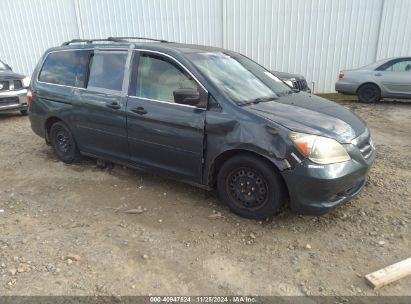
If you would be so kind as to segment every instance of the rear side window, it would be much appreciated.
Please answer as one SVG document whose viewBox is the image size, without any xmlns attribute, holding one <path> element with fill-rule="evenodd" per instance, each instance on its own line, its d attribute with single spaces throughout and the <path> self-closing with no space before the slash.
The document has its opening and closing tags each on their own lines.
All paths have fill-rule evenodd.
<svg viewBox="0 0 411 304">
<path fill-rule="evenodd" d="M 403 60 L 395 63 L 385 69 L 387 71 L 402 72 L 406 72 L 410 71 L 411 73 L 411 60 Z"/>
<path fill-rule="evenodd" d="M 87 88 L 100 88 L 117 91 L 121 91 L 122 87 L 127 57 L 127 52 L 95 52 L 91 58 L 90 65 L 90 71 L 88 83 Z"/>
<path fill-rule="evenodd" d="M 67 51 L 55 52 L 48 54 L 39 76 L 39 81 L 55 84 L 77 87 L 84 87 L 85 77 L 89 51 L 75 50 L 77 51 Z"/>
<path fill-rule="evenodd" d="M 398 59 L 390 61 L 377 68 L 377 70 L 383 71 L 398 72 L 411 72 L 411 58 L 406 58 L 408 59 Z"/>
</svg>

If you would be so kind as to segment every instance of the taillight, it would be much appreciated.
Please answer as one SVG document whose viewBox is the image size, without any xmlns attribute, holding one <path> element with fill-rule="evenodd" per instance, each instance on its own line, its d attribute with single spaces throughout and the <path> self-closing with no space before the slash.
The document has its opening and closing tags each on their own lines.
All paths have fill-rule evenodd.
<svg viewBox="0 0 411 304">
<path fill-rule="evenodd" d="M 33 96 L 31 91 L 29 89 L 27 92 L 27 101 L 28 105 L 31 105 L 32 104 Z"/>
<path fill-rule="evenodd" d="M 341 72 L 339 74 L 339 79 L 340 79 L 344 78 L 344 74 L 345 73 Z"/>
</svg>

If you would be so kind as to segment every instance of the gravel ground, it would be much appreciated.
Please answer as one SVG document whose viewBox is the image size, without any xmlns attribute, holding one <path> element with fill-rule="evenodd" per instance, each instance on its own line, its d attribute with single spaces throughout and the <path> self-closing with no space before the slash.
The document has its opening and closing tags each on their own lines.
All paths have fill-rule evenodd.
<svg viewBox="0 0 411 304">
<path fill-rule="evenodd" d="M 50 148 L 31 131 L 28 119 L 17 114 L 0 114 L 0 295 L 177 295 L 224 295 L 241 294 L 264 295 L 411 295 L 411 276 L 376 291 L 372 290 L 365 282 L 364 275 L 411 256 L 411 159 L 411 103 L 388 102 L 372 105 L 343 102 L 366 120 L 370 127 L 378 150 L 377 158 L 364 191 L 355 199 L 327 215 L 318 217 L 298 216 L 286 210 L 271 220 L 261 222 L 243 219 L 231 213 L 218 199 L 215 194 L 157 176 L 118 166 L 111 170 L 96 169 L 95 161 L 87 159 L 73 165 L 66 165 L 56 160 Z"/>
</svg>

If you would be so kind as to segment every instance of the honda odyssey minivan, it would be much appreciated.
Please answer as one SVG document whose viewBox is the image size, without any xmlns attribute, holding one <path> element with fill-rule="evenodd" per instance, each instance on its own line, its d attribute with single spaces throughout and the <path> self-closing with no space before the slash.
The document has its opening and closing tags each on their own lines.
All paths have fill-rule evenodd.
<svg viewBox="0 0 411 304">
<path fill-rule="evenodd" d="M 259 219 L 272 216 L 285 205 L 295 212 L 305 214 L 322 214 L 349 200 L 360 192 L 366 182 L 367 174 L 375 157 L 375 151 L 368 128 L 364 121 L 351 111 L 330 101 L 290 88 L 265 68 L 241 54 L 218 48 L 161 41 L 147 42 L 136 42 L 137 37 L 89 40 L 73 40 L 46 51 L 35 69 L 28 95 L 30 120 L 33 131 L 51 144 L 58 158 L 65 163 L 71 163 L 82 155 L 146 170 L 164 175 L 208 189 L 216 188 L 222 200 L 226 202 L 232 211 L 244 217 Z"/>
</svg>

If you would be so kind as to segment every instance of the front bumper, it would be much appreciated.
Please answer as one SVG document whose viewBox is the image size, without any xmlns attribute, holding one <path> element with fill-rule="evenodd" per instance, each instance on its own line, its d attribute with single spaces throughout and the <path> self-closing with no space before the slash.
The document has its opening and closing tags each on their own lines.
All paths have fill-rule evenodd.
<svg viewBox="0 0 411 304">
<path fill-rule="evenodd" d="M 0 92 L 0 112 L 3 111 L 26 110 L 28 108 L 27 99 L 27 89 L 20 89 L 22 90 L 8 91 Z"/>
<path fill-rule="evenodd" d="M 315 164 L 306 159 L 299 163 L 292 169 L 283 171 L 282 174 L 289 190 L 290 204 L 290 209 L 297 214 L 320 215 L 326 213 L 354 197 L 360 193 L 366 182 L 368 172 L 375 158 L 376 154 L 375 150 L 365 159 L 358 148 L 351 144 L 346 147 L 352 159 L 346 162 L 326 165 L 321 165 Z"/>
</svg>

